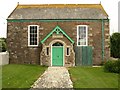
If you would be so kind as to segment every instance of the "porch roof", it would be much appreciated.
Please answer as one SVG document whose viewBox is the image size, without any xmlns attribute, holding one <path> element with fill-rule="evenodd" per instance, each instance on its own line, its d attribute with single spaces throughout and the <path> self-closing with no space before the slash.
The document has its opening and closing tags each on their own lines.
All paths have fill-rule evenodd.
<svg viewBox="0 0 120 90">
<path fill-rule="evenodd" d="M 70 42 L 74 44 L 74 42 L 62 29 L 58 26 L 57 26 L 45 37 L 42 41 L 41 39 L 41 43 L 44 43 L 55 31 L 56 33 L 57 34 L 62 33 Z"/>
</svg>

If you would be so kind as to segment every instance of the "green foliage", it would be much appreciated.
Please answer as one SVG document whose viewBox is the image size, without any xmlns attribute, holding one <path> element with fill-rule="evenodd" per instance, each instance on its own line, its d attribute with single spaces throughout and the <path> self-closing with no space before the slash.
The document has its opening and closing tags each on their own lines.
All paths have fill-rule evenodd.
<svg viewBox="0 0 120 90">
<path fill-rule="evenodd" d="M 119 73 L 120 71 L 120 66 L 119 68 L 120 64 L 120 60 L 110 60 L 106 62 L 104 66 L 104 71 L 116 73 Z"/>
<path fill-rule="evenodd" d="M 6 39 L 4 38 L 0 38 L 0 52 L 5 52 L 6 50 Z"/>
<path fill-rule="evenodd" d="M 120 58 L 120 33 L 115 33 L 110 37 L 110 41 L 111 45 L 110 43 L 111 52 L 111 56 L 115 58 Z"/>
</svg>

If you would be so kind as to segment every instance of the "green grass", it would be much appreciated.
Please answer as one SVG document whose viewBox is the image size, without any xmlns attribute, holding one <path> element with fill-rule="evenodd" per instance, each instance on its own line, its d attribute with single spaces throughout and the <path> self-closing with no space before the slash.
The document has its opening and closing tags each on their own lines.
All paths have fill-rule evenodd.
<svg viewBox="0 0 120 90">
<path fill-rule="evenodd" d="M 104 72 L 103 67 L 73 67 L 69 68 L 69 73 L 70 71 L 71 78 L 73 82 L 73 87 L 76 88 L 118 88 L 118 74 L 114 73 L 108 73 Z"/>
<path fill-rule="evenodd" d="M 6 65 L 2 67 L 2 88 L 30 88 L 30 87 L 34 82 L 34 80 L 35 82 L 42 73 L 43 75 L 43 73 L 46 69 L 48 67 L 43 67 L 39 65 Z"/>
</svg>

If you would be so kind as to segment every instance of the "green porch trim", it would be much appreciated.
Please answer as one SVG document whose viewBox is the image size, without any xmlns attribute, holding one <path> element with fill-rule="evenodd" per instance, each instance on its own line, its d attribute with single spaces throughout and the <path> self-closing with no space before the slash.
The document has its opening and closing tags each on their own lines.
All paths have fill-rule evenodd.
<svg viewBox="0 0 120 90">
<path fill-rule="evenodd" d="M 70 42 L 74 44 L 74 42 L 62 29 L 58 26 L 56 26 L 45 38 L 40 42 L 43 43 L 55 32 L 57 33 L 55 34 L 60 34 L 58 33 L 62 32 L 62 34 L 66 36 Z"/>
<path fill-rule="evenodd" d="M 101 21 L 101 19 L 7 19 L 7 22 L 57 22 L 55 21 L 60 22 L 74 21 L 79 21 L 83 22 L 90 21 L 96 22 L 97 21 Z M 104 19 L 102 20 L 109 21 L 109 19 L 108 19 Z"/>
<path fill-rule="evenodd" d="M 104 20 L 102 18 L 102 60 L 104 60 Z"/>
</svg>

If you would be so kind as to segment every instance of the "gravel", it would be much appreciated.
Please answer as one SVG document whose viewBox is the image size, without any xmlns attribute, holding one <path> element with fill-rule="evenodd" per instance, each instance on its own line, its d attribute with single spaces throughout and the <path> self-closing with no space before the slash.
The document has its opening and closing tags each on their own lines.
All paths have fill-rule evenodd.
<svg viewBox="0 0 120 90">
<path fill-rule="evenodd" d="M 38 80 L 30 87 L 35 88 L 73 88 L 73 84 L 70 78 L 68 70 L 64 67 L 48 67 L 48 69 L 44 72 L 42 76 L 41 75 L 39 79 L 38 77 Z"/>
</svg>

